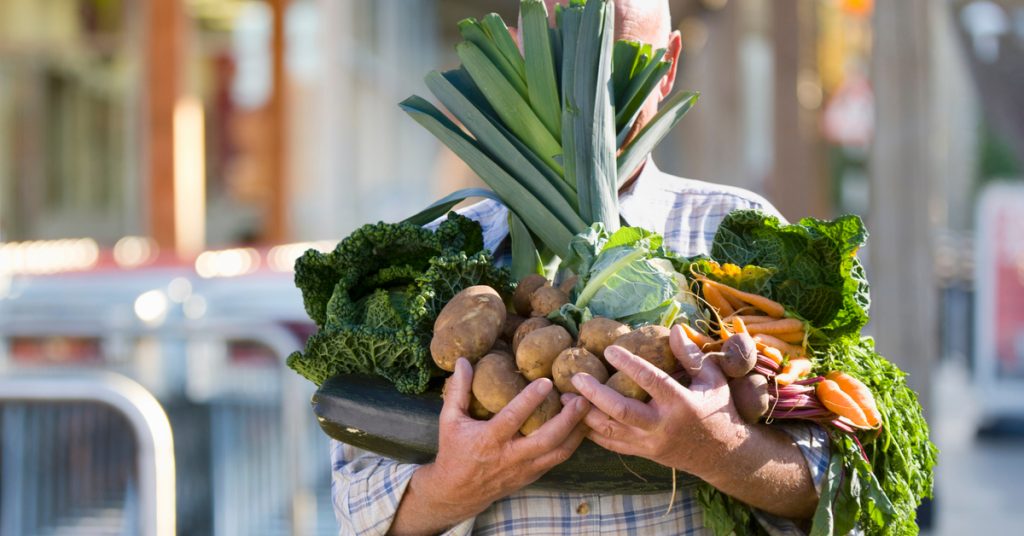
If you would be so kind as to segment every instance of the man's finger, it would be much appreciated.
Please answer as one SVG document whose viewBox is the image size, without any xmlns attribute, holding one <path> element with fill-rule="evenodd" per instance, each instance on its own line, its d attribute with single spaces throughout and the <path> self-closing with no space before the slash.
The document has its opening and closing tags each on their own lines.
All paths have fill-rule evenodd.
<svg viewBox="0 0 1024 536">
<path fill-rule="evenodd" d="M 625 397 L 612 389 L 600 383 L 590 375 L 583 373 L 578 373 L 572 379 L 573 384 L 581 394 L 605 414 L 622 423 L 646 429 L 652 428 L 657 425 L 657 415 L 651 407 L 637 400 Z"/>
<path fill-rule="evenodd" d="M 609 346 L 603 354 L 611 365 L 628 376 L 655 400 L 668 400 L 678 395 L 679 383 L 663 371 L 647 361 L 618 346 Z"/>
<path fill-rule="evenodd" d="M 612 419 L 598 408 L 592 408 L 585 416 L 583 420 L 584 424 L 596 433 L 605 437 L 623 440 L 628 438 L 636 434 L 629 433 L 636 430 Z"/>
<path fill-rule="evenodd" d="M 587 438 L 604 448 L 619 454 L 628 455 L 640 455 L 642 454 L 633 441 L 625 441 L 609 438 L 600 434 L 593 430 L 588 433 Z"/>
<path fill-rule="evenodd" d="M 676 324 L 671 328 L 670 337 L 670 346 L 674 354 L 688 374 L 692 377 L 696 376 L 701 370 L 704 359 L 704 355 L 699 346 L 690 339 L 680 325 Z"/>
<path fill-rule="evenodd" d="M 533 459 L 556 448 L 564 442 L 582 420 L 590 408 L 590 404 L 583 397 L 578 397 L 571 401 L 554 417 L 545 423 L 531 435 L 518 441 L 517 447 L 528 459 Z"/>
<path fill-rule="evenodd" d="M 552 381 L 546 378 L 541 378 L 532 382 L 506 405 L 503 409 L 490 419 L 489 425 L 497 437 L 510 438 L 514 436 L 533 412 L 544 400 L 553 387 Z"/>
<path fill-rule="evenodd" d="M 590 429 L 582 423 L 578 423 L 572 430 L 562 443 L 535 459 L 533 463 L 534 467 L 544 472 L 557 465 L 569 459 L 585 438 Z"/>
<path fill-rule="evenodd" d="M 440 417 L 443 420 L 448 420 L 463 416 L 468 416 L 468 409 L 470 403 L 473 371 L 469 361 L 464 358 L 459 358 L 456 363 L 454 372 L 445 383 L 443 404 Z"/>
<path fill-rule="evenodd" d="M 719 388 L 727 384 L 728 379 L 722 371 L 717 362 L 713 358 L 705 361 L 699 373 L 696 375 L 688 388 L 691 391 L 704 391 Z"/>
</svg>

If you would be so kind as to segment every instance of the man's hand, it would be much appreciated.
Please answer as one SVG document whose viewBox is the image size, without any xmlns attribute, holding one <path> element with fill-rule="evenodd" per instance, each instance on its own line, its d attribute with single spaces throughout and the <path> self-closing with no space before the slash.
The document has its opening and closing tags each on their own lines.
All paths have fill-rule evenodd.
<svg viewBox="0 0 1024 536">
<path fill-rule="evenodd" d="M 445 391 L 445 399 L 440 418 L 439 447 L 435 461 L 418 469 L 414 474 L 401 503 L 391 530 L 392 534 L 420 534 L 443 530 L 479 513 L 495 501 L 529 485 L 553 467 L 569 458 L 587 434 L 587 428 L 580 422 L 591 406 L 584 399 L 578 398 L 565 405 L 560 413 L 528 437 L 522 437 L 518 430 L 554 387 L 549 379 L 535 380 L 489 421 L 477 421 L 468 414 L 473 372 L 468 360 L 459 359 Z"/>
<path fill-rule="evenodd" d="M 588 437 L 598 444 L 618 453 L 641 456 L 699 477 L 722 491 L 754 506 L 775 514 L 792 518 L 808 518 L 813 512 L 818 499 L 803 455 L 786 434 L 763 425 L 747 425 L 740 418 L 733 404 L 725 376 L 712 360 L 705 360 L 689 387 L 685 387 L 663 371 L 620 347 L 607 348 L 604 355 L 610 364 L 626 374 L 651 395 L 652 400 L 647 404 L 623 396 L 585 374 L 575 375 L 572 383 L 594 406 L 583 421 L 592 429 Z M 684 367 L 690 370 L 695 361 L 703 358 L 699 349 L 677 328 L 672 331 L 674 352 Z M 563 402 L 571 402 L 575 397 L 563 394 Z"/>
</svg>

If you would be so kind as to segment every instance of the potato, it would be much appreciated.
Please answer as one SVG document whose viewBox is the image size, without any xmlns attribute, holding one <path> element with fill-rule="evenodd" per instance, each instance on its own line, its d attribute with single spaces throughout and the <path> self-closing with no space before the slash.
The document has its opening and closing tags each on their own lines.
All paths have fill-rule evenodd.
<svg viewBox="0 0 1024 536">
<path fill-rule="evenodd" d="M 620 337 L 630 332 L 629 327 L 614 320 L 602 317 L 596 317 L 582 324 L 579 334 L 579 345 L 584 348 L 607 364 L 604 358 L 604 350 Z"/>
<path fill-rule="evenodd" d="M 523 322 L 527 320 L 527 318 L 516 314 L 507 314 L 505 322 L 502 328 L 501 340 L 511 343 L 516 331 Z"/>
<path fill-rule="evenodd" d="M 565 293 L 566 295 L 570 295 L 578 280 L 578 276 L 572 275 L 564 280 L 558 285 L 558 289 Z"/>
<path fill-rule="evenodd" d="M 572 345 L 572 337 L 562 326 L 552 325 L 532 331 L 523 338 L 516 351 L 516 362 L 519 369 L 527 379 L 531 381 L 544 377 L 550 377 L 553 362 L 560 353 Z"/>
<path fill-rule="evenodd" d="M 509 356 L 491 352 L 478 361 L 475 366 L 472 387 L 473 396 L 478 400 L 481 406 L 491 413 L 497 413 L 527 386 L 527 382 L 516 368 L 515 361 Z"/>
<path fill-rule="evenodd" d="M 519 345 L 524 337 L 528 334 L 537 329 L 543 328 L 552 325 L 550 321 L 542 317 L 534 317 L 536 318 L 531 318 L 522 323 L 516 332 L 512 340 L 512 349 L 514 354 L 517 350 Z"/>
<path fill-rule="evenodd" d="M 679 364 L 670 346 L 670 330 L 662 326 L 643 326 L 616 339 L 613 344 L 621 347 L 653 364 L 666 372 L 673 372 Z"/>
<path fill-rule="evenodd" d="M 583 348 L 576 348 L 565 349 L 557 356 L 552 366 L 552 379 L 557 389 L 562 393 L 569 393 L 580 394 L 570 381 L 575 374 L 582 372 L 591 375 L 601 383 L 605 383 L 609 376 L 608 371 L 600 360 L 595 355 Z"/>
<path fill-rule="evenodd" d="M 485 408 L 479 400 L 475 396 L 471 396 L 468 412 L 474 419 L 481 420 L 489 420 L 494 414 Z"/>
<path fill-rule="evenodd" d="M 535 317 L 543 317 L 558 309 L 563 305 L 569 302 L 567 294 L 557 288 L 549 286 L 545 286 L 538 288 L 530 297 L 531 315 Z"/>
<path fill-rule="evenodd" d="M 443 370 L 452 371 L 458 358 L 463 357 L 474 362 L 488 352 L 498 338 L 506 317 L 506 308 L 499 294 L 492 288 L 480 285 L 467 288 L 460 292 L 445 305 L 434 324 L 434 332 L 430 347 L 431 354 L 436 364 Z"/>
<path fill-rule="evenodd" d="M 642 401 L 646 401 L 649 397 L 648 393 L 645 391 L 628 376 L 624 373 L 620 371 L 611 375 L 605 385 L 622 395 L 627 397 Z"/>
<path fill-rule="evenodd" d="M 545 399 L 524 423 L 520 429 L 521 434 L 528 436 L 541 427 L 546 422 L 556 416 L 561 411 L 562 406 L 558 392 L 553 389 L 548 394 Z"/>
<path fill-rule="evenodd" d="M 531 315 L 531 302 L 530 297 L 538 288 L 550 284 L 544 276 L 537 274 L 529 274 L 520 280 L 513 295 L 512 302 L 514 310 L 520 315 L 527 317 Z"/>
</svg>

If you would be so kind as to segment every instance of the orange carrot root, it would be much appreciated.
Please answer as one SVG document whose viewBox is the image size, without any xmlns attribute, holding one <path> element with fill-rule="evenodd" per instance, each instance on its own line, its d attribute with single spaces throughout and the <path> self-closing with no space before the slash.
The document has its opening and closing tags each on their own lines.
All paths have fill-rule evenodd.
<svg viewBox="0 0 1024 536">
<path fill-rule="evenodd" d="M 725 317 L 732 315 L 734 313 L 734 309 L 729 303 L 715 287 L 705 284 L 703 288 L 704 297 L 710 306 L 715 309 L 720 316 Z"/>
<path fill-rule="evenodd" d="M 829 379 L 825 379 L 817 384 L 816 393 L 819 399 L 825 407 L 834 413 L 849 420 L 855 426 L 861 428 L 872 428 L 863 410 L 857 404 L 851 396 L 843 391 L 835 381 Z"/>
<path fill-rule="evenodd" d="M 704 278 L 700 278 L 706 287 L 710 285 L 723 294 L 727 294 L 732 296 L 759 309 L 770 316 L 777 318 L 781 318 L 785 315 L 785 310 L 783 306 L 777 302 L 768 298 L 739 290 L 729 286 Z"/>
<path fill-rule="evenodd" d="M 763 334 L 755 334 L 753 336 L 754 340 L 767 346 L 775 348 L 780 351 L 786 356 L 792 358 L 803 357 L 805 353 L 803 348 L 785 342 L 771 335 Z M 749 325 L 748 330 L 753 327 Z"/>
<path fill-rule="evenodd" d="M 772 335 L 786 333 L 790 333 L 803 330 L 803 322 L 797 319 L 790 318 L 768 322 L 753 324 L 748 328 L 751 334 L 770 334 Z"/>
<path fill-rule="evenodd" d="M 854 400 L 866 416 L 866 422 L 872 427 L 877 427 L 881 425 L 881 416 L 870 390 L 867 386 L 857 379 L 844 372 L 837 371 L 833 371 L 826 376 L 827 379 L 835 382 L 838 386 Z"/>
</svg>

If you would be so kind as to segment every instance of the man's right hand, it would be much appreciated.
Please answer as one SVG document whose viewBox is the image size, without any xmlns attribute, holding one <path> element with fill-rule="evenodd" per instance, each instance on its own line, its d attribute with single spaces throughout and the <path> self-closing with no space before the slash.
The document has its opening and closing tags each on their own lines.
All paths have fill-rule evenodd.
<svg viewBox="0 0 1024 536">
<path fill-rule="evenodd" d="M 557 415 L 528 437 L 522 437 L 518 431 L 525 421 L 540 404 L 553 387 L 551 380 L 541 379 L 534 381 L 489 421 L 477 421 L 468 414 L 473 373 L 470 362 L 460 358 L 445 390 L 445 399 L 440 418 L 439 447 L 435 462 L 421 467 L 415 472 L 403 498 L 391 529 L 391 534 L 421 534 L 443 530 L 483 511 L 493 502 L 529 485 L 553 467 L 569 458 L 585 437 L 588 429 L 581 421 L 589 409 L 587 401 L 579 396 Z"/>
</svg>

